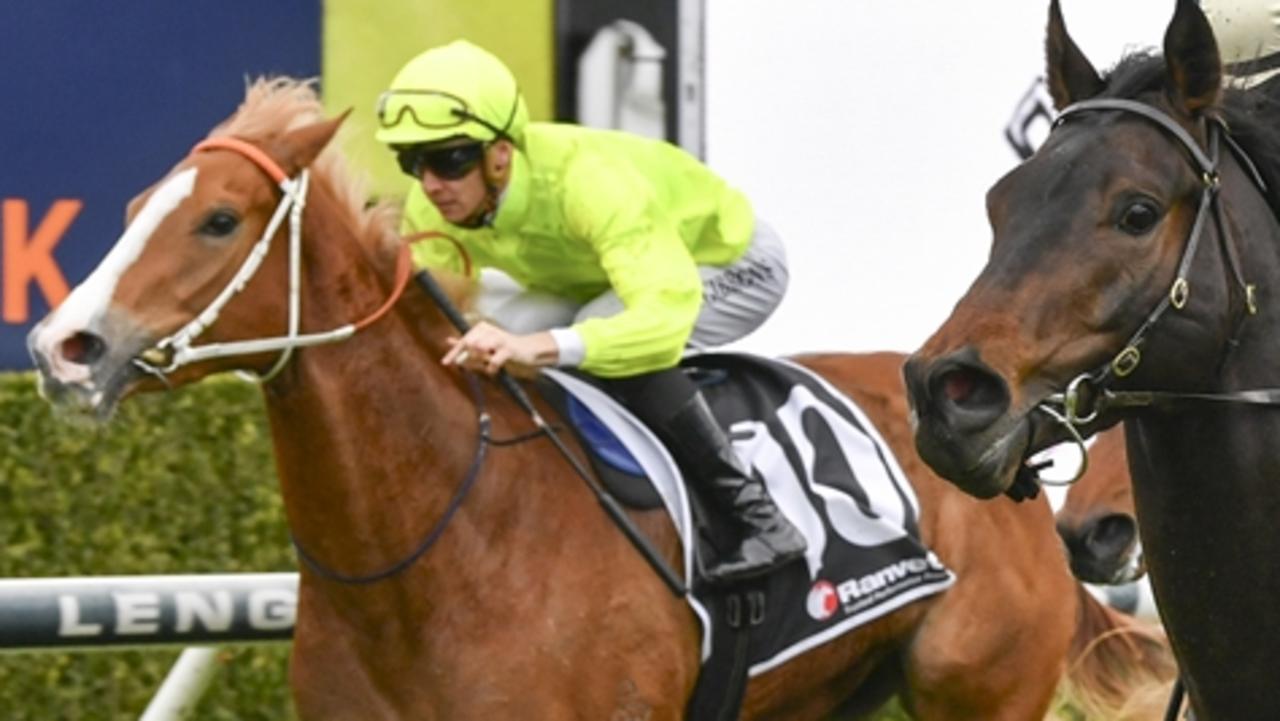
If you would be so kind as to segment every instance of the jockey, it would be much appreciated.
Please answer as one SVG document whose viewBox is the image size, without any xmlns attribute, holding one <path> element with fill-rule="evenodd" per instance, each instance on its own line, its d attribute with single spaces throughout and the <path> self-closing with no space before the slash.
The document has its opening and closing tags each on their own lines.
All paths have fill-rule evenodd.
<svg viewBox="0 0 1280 721">
<path fill-rule="evenodd" d="M 756 218 L 747 198 L 677 146 L 621 132 L 529 121 L 526 105 L 511 72 L 494 54 L 461 40 L 426 51 L 405 64 L 379 99 L 376 138 L 395 152 L 401 169 L 414 179 L 404 205 L 403 233 L 440 230 L 456 238 L 471 257 L 482 285 L 478 309 L 493 322 L 480 322 L 452 343 L 442 362 L 494 374 L 505 365 L 573 367 L 596 377 L 666 442 L 684 472 L 708 490 L 713 505 L 738 521 L 741 544 L 705 574 L 714 583 L 754 577 L 803 555 L 806 541 L 773 502 L 761 480 L 744 467 L 695 384 L 676 366 L 686 348 L 703 348 L 732 342 L 752 332 L 771 315 L 785 292 L 788 276 L 783 245 L 774 231 Z M 416 243 L 413 257 L 418 266 L 464 272 L 462 260 L 450 243 Z M 499 302 L 500 275 L 479 274 L 478 268 L 497 269 L 521 286 Z"/>
</svg>

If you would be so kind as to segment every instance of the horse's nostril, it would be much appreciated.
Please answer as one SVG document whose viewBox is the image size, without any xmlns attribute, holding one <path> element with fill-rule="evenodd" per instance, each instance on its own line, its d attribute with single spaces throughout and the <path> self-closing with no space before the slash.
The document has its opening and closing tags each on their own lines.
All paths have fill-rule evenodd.
<svg viewBox="0 0 1280 721">
<path fill-rule="evenodd" d="M 59 347 L 59 351 L 62 357 L 69 362 L 82 365 L 90 365 L 97 361 L 104 353 L 106 349 L 106 343 L 98 336 L 85 332 L 77 332 L 62 341 Z"/>
<path fill-rule="evenodd" d="M 1009 393 L 1002 378 L 988 369 L 968 351 L 961 351 L 937 363 L 921 385 L 928 388 L 923 397 L 930 399 L 929 405 L 938 418 L 955 432 L 966 433 L 980 432 L 998 420 L 1009 407 Z"/>
<path fill-rule="evenodd" d="M 961 409 L 979 409 L 1000 406 L 1008 400 L 999 381 L 977 370 L 966 367 L 959 367 L 948 370 L 937 379 L 935 387 L 937 397 L 941 397 L 954 406 Z"/>
<path fill-rule="evenodd" d="M 1099 519 L 1088 531 L 1086 541 L 1088 548 L 1096 555 L 1100 557 L 1118 555 L 1126 551 L 1135 539 L 1137 530 L 1135 521 L 1126 514 L 1110 514 Z"/>
<path fill-rule="evenodd" d="M 953 403 L 964 403 L 974 390 L 975 382 L 971 374 L 961 371 L 948 372 L 944 377 L 942 385 L 945 397 Z"/>
</svg>

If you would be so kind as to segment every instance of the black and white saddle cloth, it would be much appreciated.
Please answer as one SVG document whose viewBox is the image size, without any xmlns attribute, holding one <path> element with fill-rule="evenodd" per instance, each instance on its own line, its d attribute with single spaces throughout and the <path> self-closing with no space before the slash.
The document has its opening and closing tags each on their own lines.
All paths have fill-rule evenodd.
<svg viewBox="0 0 1280 721">
<path fill-rule="evenodd" d="M 890 450 L 862 411 L 820 376 L 794 363 L 733 353 L 691 355 L 682 365 L 695 377 L 742 459 L 763 479 L 776 503 L 809 542 L 804 560 L 779 569 L 763 583 L 769 602 L 751 632 L 749 676 L 757 675 L 913 601 L 935 594 L 954 584 L 954 575 L 919 541 L 919 502 Z M 695 575 L 695 554 L 706 552 L 706 529 L 695 523 L 697 501 L 689 493 L 671 456 L 643 423 L 587 379 L 561 370 L 544 371 L 565 393 L 557 404 L 591 452 L 595 466 L 614 493 L 633 506 L 664 506 L 682 537 L 688 600 L 703 625 L 703 661 L 709 656 L 717 623 L 708 612 L 708 590 Z"/>
</svg>

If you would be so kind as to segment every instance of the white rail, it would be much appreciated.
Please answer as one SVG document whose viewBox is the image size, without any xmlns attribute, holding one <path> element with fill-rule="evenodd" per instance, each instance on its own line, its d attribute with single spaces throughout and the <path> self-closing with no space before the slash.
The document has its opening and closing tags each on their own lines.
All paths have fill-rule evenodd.
<svg viewBox="0 0 1280 721">
<path fill-rule="evenodd" d="M 298 576 L 293 573 L 262 573 L 258 574 L 229 574 L 13 579 L 0 579 L 0 652 L 97 651 L 141 647 L 181 645 L 186 647 L 141 717 L 141 721 L 181 721 L 188 719 L 219 667 L 217 646 L 230 643 L 289 641 L 296 617 Z"/>
<path fill-rule="evenodd" d="M 296 615 L 297 573 L 271 573 L 267 574 L 229 574 L 17 579 L 0 579 L 0 652 L 20 652 L 57 649 L 100 650 L 107 648 L 166 645 L 196 645 L 288 640 L 291 636 Z"/>
</svg>

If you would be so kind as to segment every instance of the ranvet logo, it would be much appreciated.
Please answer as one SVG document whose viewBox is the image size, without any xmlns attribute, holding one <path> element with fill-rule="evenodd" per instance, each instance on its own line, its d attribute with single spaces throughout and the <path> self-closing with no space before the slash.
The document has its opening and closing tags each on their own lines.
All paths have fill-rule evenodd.
<svg viewBox="0 0 1280 721">
<path fill-rule="evenodd" d="M 824 580 L 819 580 L 812 585 L 807 599 L 806 608 L 810 616 L 816 620 L 823 621 L 831 617 L 838 607 L 838 597 L 835 587 L 831 582 Z"/>
</svg>

